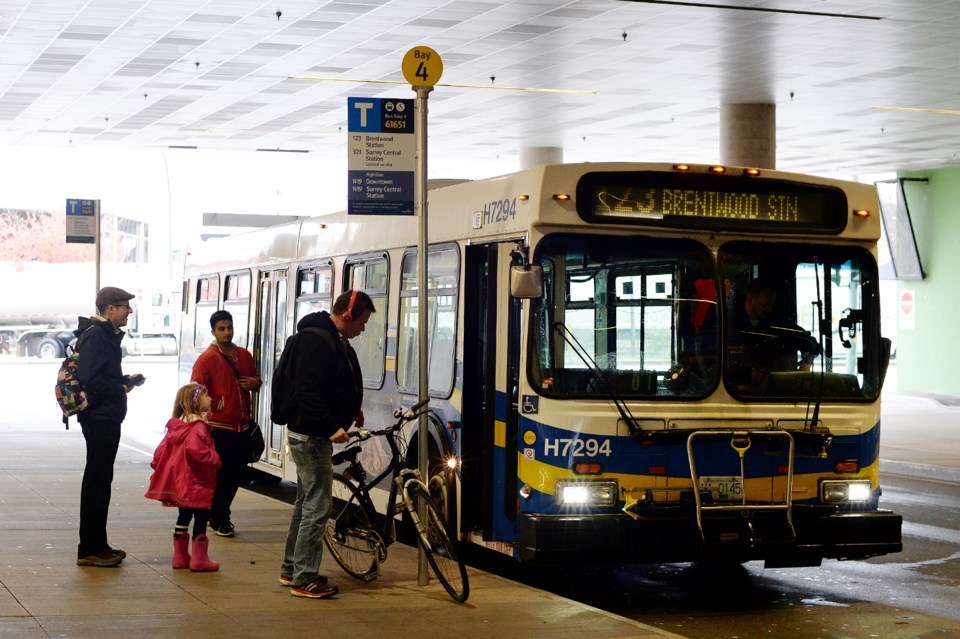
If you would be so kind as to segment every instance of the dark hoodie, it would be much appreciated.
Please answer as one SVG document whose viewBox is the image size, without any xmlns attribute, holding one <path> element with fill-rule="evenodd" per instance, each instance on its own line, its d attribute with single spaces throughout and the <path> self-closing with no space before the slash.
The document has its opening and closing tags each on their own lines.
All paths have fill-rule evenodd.
<svg viewBox="0 0 960 639">
<path fill-rule="evenodd" d="M 307 326 L 321 329 L 321 334 L 304 331 L 298 334 L 291 347 L 295 349 L 292 362 L 294 394 L 296 405 L 295 417 L 288 426 L 291 431 L 306 435 L 330 438 L 339 428 L 348 429 L 360 411 L 362 400 L 362 379 L 360 367 L 356 354 L 348 342 L 341 337 L 336 327 L 326 310 L 305 315 L 298 323 L 298 332 Z"/>
<path fill-rule="evenodd" d="M 79 317 L 79 326 L 74 332 L 78 339 L 76 349 L 80 354 L 78 359 L 77 376 L 86 393 L 89 404 L 87 409 L 78 413 L 78 419 L 83 424 L 94 421 L 109 421 L 122 422 L 125 417 L 127 409 L 127 396 L 123 383 L 121 341 L 125 332 L 115 330 L 111 322 L 98 317 Z"/>
</svg>

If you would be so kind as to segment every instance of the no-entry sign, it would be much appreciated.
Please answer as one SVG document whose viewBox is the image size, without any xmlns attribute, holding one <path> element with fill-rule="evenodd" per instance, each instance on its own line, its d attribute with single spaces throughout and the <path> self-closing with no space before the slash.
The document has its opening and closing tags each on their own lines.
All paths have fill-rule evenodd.
<svg viewBox="0 0 960 639">
<path fill-rule="evenodd" d="M 899 328 L 904 329 L 915 329 L 916 307 L 916 299 L 914 291 L 910 290 L 906 290 L 900 292 L 899 309 Z"/>
</svg>

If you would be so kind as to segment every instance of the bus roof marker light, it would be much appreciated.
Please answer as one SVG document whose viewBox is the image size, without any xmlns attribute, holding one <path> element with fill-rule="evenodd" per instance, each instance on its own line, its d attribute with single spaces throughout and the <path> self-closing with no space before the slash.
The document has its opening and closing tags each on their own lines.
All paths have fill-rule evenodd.
<svg viewBox="0 0 960 639">
<path fill-rule="evenodd" d="M 866 218 L 870 217 L 871 213 L 869 210 L 863 209 L 853 209 L 853 216 L 861 218 Z"/>
<path fill-rule="evenodd" d="M 567 201 L 571 199 L 570 195 L 566 193 L 560 193 L 556 194 L 553 194 L 553 199 L 559 201 Z"/>
<path fill-rule="evenodd" d="M 709 167 L 709 172 L 717 174 L 725 174 L 727 171 L 726 167 L 718 165 L 714 165 Z"/>
<path fill-rule="evenodd" d="M 522 201 L 526 201 L 530 199 L 530 196 L 527 194 L 522 194 L 518 196 L 518 200 Z"/>
<path fill-rule="evenodd" d="M 686 172 L 691 170 L 691 166 L 689 164 L 685 164 L 681 163 L 682 164 L 675 164 L 673 165 L 673 169 L 677 171 Z"/>
<path fill-rule="evenodd" d="M 761 174 L 761 170 L 757 168 L 746 168 L 742 170 L 744 176 L 752 177 L 756 177 Z"/>
</svg>

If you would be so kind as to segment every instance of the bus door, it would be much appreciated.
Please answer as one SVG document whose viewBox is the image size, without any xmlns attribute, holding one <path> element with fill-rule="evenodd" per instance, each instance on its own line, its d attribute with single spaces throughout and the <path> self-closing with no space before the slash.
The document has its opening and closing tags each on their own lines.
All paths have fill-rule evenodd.
<svg viewBox="0 0 960 639">
<path fill-rule="evenodd" d="M 254 414 L 263 431 L 266 447 L 262 461 L 279 469 L 283 468 L 283 447 L 284 439 L 283 426 L 273 424 L 270 419 L 270 402 L 272 377 L 288 334 L 287 319 L 288 292 L 287 281 L 287 270 L 264 271 L 260 273 L 256 324 L 255 357 L 263 384 L 255 397 L 256 406 Z"/>
<path fill-rule="evenodd" d="M 461 523 L 464 531 L 481 532 L 484 540 L 511 541 L 516 539 L 518 447 L 517 442 L 518 420 L 517 402 L 520 367 L 520 313 L 522 301 L 511 298 L 509 283 L 510 251 L 516 248 L 516 242 L 466 245 L 464 295 L 463 417 L 461 454 L 463 463 Z"/>
</svg>

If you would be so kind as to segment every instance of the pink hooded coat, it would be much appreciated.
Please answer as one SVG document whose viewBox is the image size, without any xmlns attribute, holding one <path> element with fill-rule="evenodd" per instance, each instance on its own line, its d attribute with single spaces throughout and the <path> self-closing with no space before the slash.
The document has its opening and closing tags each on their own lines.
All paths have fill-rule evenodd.
<svg viewBox="0 0 960 639">
<path fill-rule="evenodd" d="M 216 472 L 221 463 L 213 443 L 210 426 L 199 420 L 188 423 L 172 417 L 167 423 L 165 436 L 155 451 L 151 466 L 154 470 L 145 498 L 161 501 L 166 506 L 210 509 L 216 481 Z"/>
</svg>

